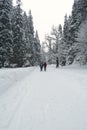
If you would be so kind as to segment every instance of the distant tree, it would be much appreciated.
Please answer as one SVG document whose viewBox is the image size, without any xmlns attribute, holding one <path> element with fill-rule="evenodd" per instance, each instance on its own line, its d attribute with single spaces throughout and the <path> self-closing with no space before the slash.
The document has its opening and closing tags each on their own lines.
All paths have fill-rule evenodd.
<svg viewBox="0 0 87 130">
<path fill-rule="evenodd" d="M 11 62 L 12 52 L 12 36 L 11 21 L 11 13 L 10 13 L 12 10 L 12 1 L 10 0 L 1 0 L 0 3 L 0 67 L 4 67 L 8 66 L 9 67 Z"/>
<path fill-rule="evenodd" d="M 56 63 L 56 58 L 58 57 L 60 60 L 60 49 L 62 38 L 62 27 L 60 24 L 58 27 L 54 27 L 53 25 L 50 35 L 46 36 L 46 43 L 48 47 L 48 54 L 49 58 L 47 59 L 49 59 L 49 63 Z"/>
<path fill-rule="evenodd" d="M 53 51 L 52 38 L 48 35 L 46 37 L 46 41 L 44 43 L 43 41 L 43 45 L 46 45 L 48 49 L 47 57 L 49 57 L 47 59 L 49 64 L 55 63 L 54 62 Z M 44 47 L 45 47 L 46 46 L 44 46 Z"/>
<path fill-rule="evenodd" d="M 46 58 L 47 55 L 45 50 L 46 50 L 45 42 L 42 42 L 41 47 L 41 58 L 40 62 L 43 62 L 47 60 L 47 56 Z"/>
<path fill-rule="evenodd" d="M 55 54 L 56 57 L 60 57 L 60 48 L 62 37 L 62 27 L 60 23 L 58 27 L 53 27 L 52 30 L 51 34 L 53 37 L 54 42 L 53 45 L 53 50 Z"/>
</svg>

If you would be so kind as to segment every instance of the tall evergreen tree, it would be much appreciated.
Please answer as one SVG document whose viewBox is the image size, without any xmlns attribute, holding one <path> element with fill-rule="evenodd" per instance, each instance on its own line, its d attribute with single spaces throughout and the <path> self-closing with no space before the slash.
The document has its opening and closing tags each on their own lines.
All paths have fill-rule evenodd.
<svg viewBox="0 0 87 130">
<path fill-rule="evenodd" d="M 72 45 L 71 38 L 70 27 L 72 18 L 71 20 L 71 16 L 68 17 L 67 14 L 65 16 L 63 30 L 63 35 L 61 45 L 61 60 L 60 58 L 61 65 L 63 65 L 67 64 L 68 55 L 69 49 L 71 46 Z"/>
<path fill-rule="evenodd" d="M 13 31 L 13 60 L 15 61 L 13 61 L 18 67 L 22 67 L 25 61 L 25 57 L 26 51 L 25 53 L 26 46 L 25 41 L 24 37 L 25 39 L 24 34 L 23 23 L 23 19 L 21 5 L 21 0 L 17 0 L 17 5 L 15 9 L 13 20 L 15 20 L 11 23 L 13 23 L 12 27 Z"/>
<path fill-rule="evenodd" d="M 87 1 L 85 0 L 75 0 L 73 5 L 72 14 L 72 19 L 71 26 L 70 30 L 71 42 L 72 43 L 70 48 L 69 51 L 69 59 L 71 60 L 72 59 L 71 63 L 73 63 L 74 60 L 78 52 L 78 48 L 76 48 L 77 44 L 76 40 L 78 36 L 77 36 L 79 28 L 81 24 L 87 17 Z"/>
<path fill-rule="evenodd" d="M 75 0 L 73 5 L 71 17 L 71 23 L 69 32 L 70 34 L 70 43 L 71 45 L 69 49 L 68 56 L 68 63 L 71 64 L 72 64 L 76 55 L 76 51 L 74 45 L 75 47 L 75 41 L 76 43 L 75 38 L 77 37 L 76 34 L 77 30 L 78 32 L 78 28 L 80 24 L 80 14 L 78 12 L 78 1 Z"/>
<path fill-rule="evenodd" d="M 41 60 L 41 47 L 39 37 L 37 29 L 35 33 L 35 37 L 34 40 L 35 38 L 34 43 L 34 57 L 35 63 L 33 64 L 39 64 Z"/>
<path fill-rule="evenodd" d="M 34 36 L 34 30 L 33 21 L 33 17 L 30 9 L 29 14 L 28 21 L 29 19 L 28 23 L 29 21 L 29 33 L 33 35 L 31 36 Z"/>
<path fill-rule="evenodd" d="M 28 32 L 29 36 L 30 50 L 30 64 L 33 65 L 34 65 L 34 30 L 33 21 L 33 17 L 31 13 L 31 9 L 29 12 L 28 21 Z"/>
<path fill-rule="evenodd" d="M 30 34 L 29 36 L 30 30 L 30 26 L 28 22 L 28 17 L 25 11 L 23 14 L 23 22 L 24 34 L 26 46 L 26 51 L 25 62 L 25 66 L 30 66 L 31 65 L 30 60 L 31 54 L 30 41 Z"/>
<path fill-rule="evenodd" d="M 25 41 L 28 48 L 29 45 L 29 31 L 28 18 L 26 12 L 24 12 L 23 15 L 23 26 L 25 38 Z"/>
<path fill-rule="evenodd" d="M 10 13 L 12 9 L 12 0 L 0 0 L 0 67 L 2 67 L 9 66 L 11 61 L 12 49 L 12 37 L 11 22 L 11 15 Z"/>
<path fill-rule="evenodd" d="M 40 42 L 37 30 L 34 37 L 34 33 L 33 18 L 31 12 L 32 11 L 29 11 L 29 15 L 28 17 L 24 11 L 23 19 L 25 34 L 24 32 L 25 36 L 26 48 L 26 61 L 25 65 L 30 66 L 31 65 L 35 65 L 39 63 L 40 61 L 41 55 L 40 57 L 41 49 Z"/>
<path fill-rule="evenodd" d="M 81 23 L 86 20 L 87 16 L 87 0 L 78 0 L 78 12 L 80 15 L 80 23 Z"/>
<path fill-rule="evenodd" d="M 78 34 L 78 36 L 76 40 L 76 48 L 78 49 L 77 54 L 75 60 L 75 62 L 79 62 L 81 64 L 87 64 L 87 20 L 85 20 L 80 26 L 79 30 L 77 34 Z"/>
</svg>

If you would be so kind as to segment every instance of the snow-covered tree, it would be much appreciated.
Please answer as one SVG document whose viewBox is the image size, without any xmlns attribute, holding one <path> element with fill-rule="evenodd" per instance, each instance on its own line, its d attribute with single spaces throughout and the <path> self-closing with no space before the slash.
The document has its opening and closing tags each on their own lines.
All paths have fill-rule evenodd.
<svg viewBox="0 0 87 130">
<path fill-rule="evenodd" d="M 60 63 L 61 65 L 65 65 L 66 64 L 66 60 L 68 52 L 69 40 L 68 42 L 69 38 L 68 39 L 69 35 L 69 26 L 68 21 L 69 23 L 68 18 L 66 14 L 65 17 L 63 29 L 63 34 L 62 41 L 60 47 Z"/>
<path fill-rule="evenodd" d="M 41 47 L 39 38 L 38 31 L 36 29 L 35 37 L 34 48 L 35 48 L 34 52 L 35 64 L 39 64 L 41 60 Z"/>
<path fill-rule="evenodd" d="M 30 35 L 31 33 L 33 37 L 34 35 L 34 30 L 33 21 L 33 17 L 31 11 L 30 9 L 29 14 L 28 21 L 29 19 L 28 23 L 29 21 L 29 29 Z"/>
<path fill-rule="evenodd" d="M 30 42 L 30 37 L 29 39 L 30 34 L 29 36 L 30 29 L 28 21 L 28 17 L 25 11 L 23 14 L 23 24 L 24 34 L 26 47 L 26 51 L 25 62 L 24 66 L 30 66 L 31 65 L 30 62 L 31 53 Z"/>
<path fill-rule="evenodd" d="M 33 65 L 36 65 L 40 63 L 41 59 L 41 47 L 39 38 L 38 33 L 36 30 L 35 35 L 33 42 L 33 56 L 32 54 Z"/>
<path fill-rule="evenodd" d="M 78 30 L 78 28 L 80 24 L 80 13 L 78 11 L 78 1 L 75 0 L 73 5 L 71 17 L 70 30 L 69 28 L 70 38 L 70 46 L 68 54 L 68 63 L 71 64 L 73 63 L 75 56 L 75 46 L 74 48 L 75 44 L 76 33 Z"/>
<path fill-rule="evenodd" d="M 48 34 L 46 37 L 46 41 L 42 44 L 45 45 L 45 43 L 48 49 L 47 55 L 47 59 L 49 64 L 53 64 L 55 62 L 53 54 L 53 49 L 52 36 L 51 38 Z"/>
<path fill-rule="evenodd" d="M 28 32 L 29 38 L 30 50 L 29 49 L 30 55 L 30 64 L 33 65 L 34 65 L 34 61 L 35 63 L 34 58 L 34 40 L 35 42 L 34 35 L 34 30 L 33 21 L 33 17 L 31 13 L 31 9 L 29 12 L 28 21 Z"/>
<path fill-rule="evenodd" d="M 11 62 L 12 52 L 12 37 L 11 22 L 11 13 L 10 13 L 12 10 L 12 0 L 0 0 L 0 67 L 4 67 L 8 66 L 8 68 Z"/>
<path fill-rule="evenodd" d="M 70 31 L 71 31 L 71 25 L 72 17 L 70 16 L 68 17 L 66 13 L 64 20 L 63 32 L 61 45 L 60 46 L 60 63 L 61 65 L 65 65 L 68 64 L 69 50 L 72 45 L 72 35 Z"/>
<path fill-rule="evenodd" d="M 46 50 L 45 42 L 42 42 L 41 47 L 41 60 L 39 61 L 43 62 L 47 60 L 48 61 L 46 52 L 45 48 Z"/>
<path fill-rule="evenodd" d="M 53 27 L 51 33 L 52 38 L 53 37 L 54 44 L 53 42 L 53 48 L 55 55 L 55 56 L 60 57 L 57 55 L 60 55 L 60 47 L 62 36 L 62 28 L 61 24 L 57 27 Z"/>
<path fill-rule="evenodd" d="M 46 41 L 48 48 L 48 54 L 49 58 L 48 58 L 50 63 L 53 62 L 51 63 L 55 63 L 57 56 L 60 60 L 60 49 L 62 38 L 62 28 L 61 23 L 58 27 L 54 27 L 53 25 L 50 35 L 46 36 Z"/>
<path fill-rule="evenodd" d="M 25 56 L 26 52 L 25 53 L 26 46 L 25 41 L 24 37 L 25 39 L 24 34 L 23 23 L 23 19 L 21 5 L 21 0 L 17 0 L 17 6 L 15 7 L 12 23 L 13 37 L 13 63 L 15 63 L 18 67 L 22 67 L 24 64 L 25 60 Z"/>
<path fill-rule="evenodd" d="M 78 33 L 78 39 L 77 37 L 76 42 L 77 54 L 75 60 L 75 61 L 79 62 L 81 64 L 87 64 L 87 20 L 85 20 L 80 26 Z"/>
<path fill-rule="evenodd" d="M 77 52 L 78 48 L 76 48 L 77 46 L 76 38 L 79 36 L 77 36 L 80 25 L 84 22 L 87 17 L 87 1 L 85 0 L 75 0 L 73 6 L 72 13 L 71 17 L 72 15 L 72 18 L 70 30 L 70 34 L 71 38 L 70 37 L 71 47 L 69 48 L 68 59 L 70 62 L 70 63 L 74 63 L 73 62 L 77 54 Z"/>
<path fill-rule="evenodd" d="M 30 45 L 29 44 L 29 28 L 28 21 L 28 17 L 25 11 L 23 14 L 23 26 L 25 38 L 25 41 L 26 43 L 28 49 Z"/>
</svg>

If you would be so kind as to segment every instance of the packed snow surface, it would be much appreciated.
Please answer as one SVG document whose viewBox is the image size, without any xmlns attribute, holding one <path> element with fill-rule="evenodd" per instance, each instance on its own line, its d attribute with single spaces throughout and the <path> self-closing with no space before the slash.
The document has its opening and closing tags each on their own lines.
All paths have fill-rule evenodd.
<svg viewBox="0 0 87 130">
<path fill-rule="evenodd" d="M 47 71 L 45 73 L 44 71 L 40 72 L 39 67 L 35 67 L 14 69 L 0 69 L 0 130 L 87 130 L 87 68 L 86 66 L 82 67 L 78 66 L 62 67 L 60 67 L 56 69 L 54 65 L 47 67 Z"/>
</svg>

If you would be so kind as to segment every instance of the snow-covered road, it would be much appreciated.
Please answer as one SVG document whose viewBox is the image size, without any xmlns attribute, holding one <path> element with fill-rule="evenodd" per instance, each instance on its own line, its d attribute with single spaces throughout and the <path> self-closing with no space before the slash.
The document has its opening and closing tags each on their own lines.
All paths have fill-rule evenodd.
<svg viewBox="0 0 87 130">
<path fill-rule="evenodd" d="M 73 67 L 65 67 L 56 69 L 54 66 L 50 66 L 47 68 L 47 72 L 40 72 L 38 67 L 18 70 L 16 69 L 10 70 L 1 70 L 0 78 L 1 79 L 2 77 L 4 82 L 6 81 L 6 84 L 4 83 L 4 86 L 2 80 L 1 80 L 0 80 L 1 84 L 0 89 L 2 93 L 0 96 L 0 130 L 87 130 L 87 73 L 85 67 L 84 69 L 82 68 L 78 69 Z M 9 72 L 12 76 L 9 78 Z M 6 72 L 4 71 L 8 72 L 8 74 L 3 74 Z M 4 88 L 2 92 L 2 85 Z M 5 89 L 6 87 L 6 91 L 4 91 Z"/>
</svg>

